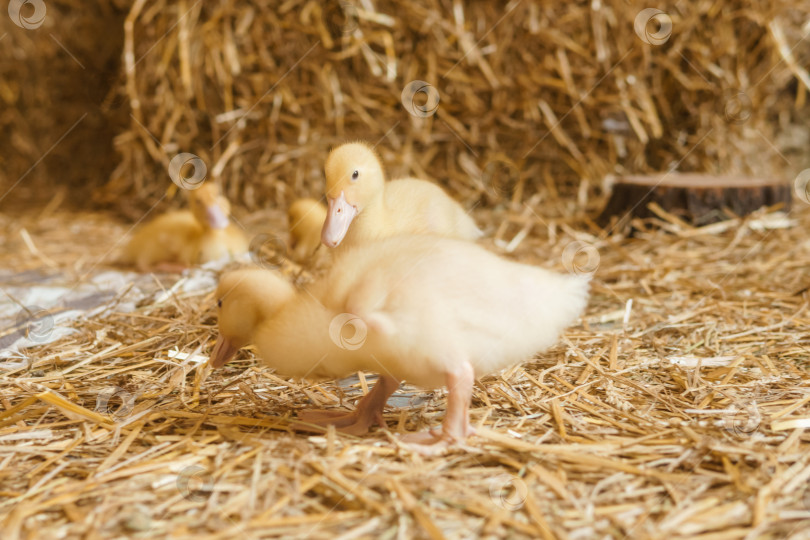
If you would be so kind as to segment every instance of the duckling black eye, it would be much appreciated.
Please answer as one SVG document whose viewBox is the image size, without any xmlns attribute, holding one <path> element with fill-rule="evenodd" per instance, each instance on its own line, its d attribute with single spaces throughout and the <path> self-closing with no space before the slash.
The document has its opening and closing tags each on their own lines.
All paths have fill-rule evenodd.
<svg viewBox="0 0 810 540">
<path fill-rule="evenodd" d="M 219 299 L 217 301 L 217 307 L 220 308 L 222 307 L 222 301 L 223 300 Z"/>
<path fill-rule="evenodd" d="M 359 175 L 359 171 L 355 170 L 352 174 L 352 180 L 354 180 L 358 179 Z"/>
</svg>

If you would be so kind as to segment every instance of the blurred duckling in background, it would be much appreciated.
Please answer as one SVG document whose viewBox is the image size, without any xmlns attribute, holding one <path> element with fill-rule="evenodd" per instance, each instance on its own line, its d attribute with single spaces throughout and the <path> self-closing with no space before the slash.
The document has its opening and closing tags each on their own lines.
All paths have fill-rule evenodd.
<svg viewBox="0 0 810 540">
<path fill-rule="evenodd" d="M 378 157 L 371 147 L 363 143 L 348 143 L 335 148 L 326 159 L 325 169 L 328 210 L 322 231 L 322 243 L 328 247 L 356 245 L 373 239 L 405 234 L 428 234 L 473 241 L 481 237 L 482 233 L 473 220 L 460 204 L 447 195 L 440 187 L 430 182 L 413 178 L 407 178 L 386 182 L 382 165 Z"/>
<path fill-rule="evenodd" d="M 223 276 L 217 289 L 219 337 L 209 359 L 214 368 L 224 365 L 242 347 L 254 343 L 263 362 L 285 375 L 318 379 L 343 377 L 357 371 L 377 372 L 381 377 L 371 391 L 359 401 L 354 411 L 310 411 L 299 414 L 300 421 L 321 426 L 332 425 L 344 432 L 362 435 L 374 424 L 384 425 L 383 410 L 387 400 L 403 380 L 428 389 L 447 386 L 447 412 L 440 430 L 405 435 L 404 440 L 415 445 L 416 450 L 430 455 L 455 442 L 463 442 L 473 431 L 467 417 L 475 379 L 524 361 L 553 345 L 564 328 L 573 323 L 586 307 L 590 277 L 562 274 L 506 260 L 471 242 L 431 236 L 401 236 L 355 245 L 338 258 L 325 277 L 299 293 L 278 274 L 265 270 L 239 270 Z"/>
<path fill-rule="evenodd" d="M 292 259 L 300 264 L 304 264 L 311 261 L 316 251 L 321 245 L 321 233 L 327 212 L 325 205 L 315 199 L 303 198 L 293 202 L 288 209 L 290 255 Z"/>
<path fill-rule="evenodd" d="M 240 255 L 248 251 L 248 241 L 243 231 L 230 222 L 230 205 L 214 182 L 206 182 L 195 190 L 186 190 L 189 202 L 189 209 L 171 211 L 159 216 L 136 230 L 119 260 L 122 264 L 133 265 L 140 271 L 179 271 L 193 265 Z"/>
</svg>

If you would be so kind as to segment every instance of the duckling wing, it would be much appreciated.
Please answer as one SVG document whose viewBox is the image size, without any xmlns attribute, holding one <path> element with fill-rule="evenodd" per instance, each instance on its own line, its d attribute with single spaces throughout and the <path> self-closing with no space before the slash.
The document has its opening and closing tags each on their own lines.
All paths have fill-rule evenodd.
<svg viewBox="0 0 810 540">
<path fill-rule="evenodd" d="M 322 379 L 343 377 L 364 368 L 358 360 L 360 354 L 351 334 L 347 335 L 343 330 L 357 330 L 353 327 L 344 329 L 342 325 L 351 324 L 343 314 L 328 309 L 313 296 L 306 292 L 300 292 L 294 300 L 285 305 L 282 311 L 257 329 L 254 339 L 261 358 L 280 373 L 287 375 L 312 379 Z"/>
<path fill-rule="evenodd" d="M 387 222 L 391 224 L 391 230 L 401 234 L 432 234 L 466 240 L 475 240 L 481 237 L 482 233 L 466 210 L 437 185 L 426 181 L 411 178 L 388 181 L 385 190 L 384 198 Z"/>
<path fill-rule="evenodd" d="M 193 263 L 193 248 L 202 232 L 202 228 L 196 220 L 191 212 L 183 210 L 165 213 L 135 230 L 134 234 L 124 249 L 120 261 L 126 263 L 136 263 L 140 268 L 145 268 L 161 262 L 176 262 L 188 264 Z"/>
</svg>

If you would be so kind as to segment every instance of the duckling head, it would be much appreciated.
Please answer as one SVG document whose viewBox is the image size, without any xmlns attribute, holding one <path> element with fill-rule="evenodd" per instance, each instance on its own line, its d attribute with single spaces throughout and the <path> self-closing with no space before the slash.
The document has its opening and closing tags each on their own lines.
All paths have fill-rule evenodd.
<svg viewBox="0 0 810 540">
<path fill-rule="evenodd" d="M 320 202 L 314 199 L 306 198 L 295 200 L 288 209 L 288 218 L 290 234 L 290 242 L 292 249 L 310 234 L 312 234 L 322 227 L 325 220 L 326 210 Z"/>
<path fill-rule="evenodd" d="M 371 147 L 364 143 L 349 143 L 340 146 L 332 151 L 328 157 L 325 164 L 326 190 L 328 209 L 321 236 L 322 242 L 328 247 L 335 247 L 339 245 L 348 231 L 353 219 L 373 201 L 382 196 L 384 185 L 384 174 L 381 162 Z"/>
<path fill-rule="evenodd" d="M 208 362 L 215 368 L 220 367 L 229 361 L 239 349 L 251 343 L 253 336 L 260 324 L 275 315 L 294 294 L 294 287 L 275 272 L 259 269 L 242 269 L 227 273 L 221 277 L 216 293 L 219 335 Z"/>
<path fill-rule="evenodd" d="M 197 220 L 206 227 L 213 229 L 225 229 L 229 224 L 230 204 L 221 194 L 219 187 L 214 182 L 206 182 L 198 188 L 188 192 L 189 204 L 191 210 Z"/>
</svg>

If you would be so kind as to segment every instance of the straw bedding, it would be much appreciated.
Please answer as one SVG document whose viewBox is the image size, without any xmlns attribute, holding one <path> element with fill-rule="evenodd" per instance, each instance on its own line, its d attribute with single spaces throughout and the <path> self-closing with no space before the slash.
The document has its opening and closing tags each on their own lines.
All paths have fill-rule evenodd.
<svg viewBox="0 0 810 540">
<path fill-rule="evenodd" d="M 437 458 L 420 458 L 396 444 L 395 433 L 438 424 L 445 409 L 445 393 L 403 388 L 406 395 L 385 412 L 390 429 L 358 438 L 331 433 L 316 436 L 287 431 L 291 415 L 301 408 L 350 406 L 370 383 L 370 373 L 353 382 L 315 384 L 279 377 L 244 352 L 225 369 L 206 375 L 203 363 L 214 336 L 212 285 L 188 293 L 169 275 L 156 287 L 171 294 L 143 296 L 134 311 L 112 310 L 69 324 L 78 331 L 55 342 L 21 351 L 32 360 L 0 375 L 0 523 L 4 538 L 65 537 L 171 537 L 464 538 L 479 536 L 510 538 L 807 538 L 810 533 L 810 389 L 808 385 L 808 278 L 810 214 L 802 207 L 788 216 L 774 212 L 693 229 L 665 216 L 639 224 L 636 237 L 575 235 L 596 249 L 593 299 L 583 319 L 547 354 L 480 382 L 473 397 L 472 418 L 480 433 L 465 448 Z M 20 286 L 35 282 L 31 270 L 51 267 L 68 286 L 87 281 L 125 226 L 100 214 L 46 215 L 2 220 L 2 258 L 26 273 L 7 281 Z M 494 237 L 489 247 L 508 246 L 527 224 L 532 232 L 515 244 L 512 257 L 561 269 L 583 267 L 563 254 L 573 239 L 567 224 L 541 214 L 476 215 Z M 270 223 L 282 227 L 280 216 L 266 213 L 245 221 L 250 230 Z"/>
<path fill-rule="evenodd" d="M 632 22 L 647 4 L 610 0 L 555 6 L 534 2 L 322 2 L 291 0 L 282 3 L 139 0 L 115 4 L 126 12 L 123 71 L 106 102 L 126 101 L 129 115 L 106 114 L 105 137 L 114 132 L 117 167 L 111 178 L 82 174 L 83 161 L 61 146 L 53 164 L 24 183 L 26 194 L 52 182 L 62 168 L 69 177 L 46 207 L 0 215 L 0 254 L 5 295 L 0 304 L 0 528 L 2 539 L 163 537 L 462 538 L 810 538 L 810 389 L 808 385 L 809 211 L 799 200 L 789 215 L 773 210 L 742 219 L 724 212 L 722 221 L 696 229 L 657 207 L 629 238 L 622 230 L 603 231 L 592 223 L 606 179 L 616 174 L 669 170 L 791 176 L 808 165 L 806 107 L 808 42 L 802 38 L 810 4 L 778 1 L 701 1 L 665 8 L 673 27 L 665 42 L 652 44 L 666 27 L 636 34 Z M 322 162 L 331 145 L 358 137 L 377 144 L 391 175 L 413 174 L 443 183 L 487 229 L 487 246 L 512 258 L 565 271 L 595 271 L 592 300 L 583 318 L 550 352 L 478 383 L 471 408 L 478 435 L 445 457 L 420 458 L 398 444 L 395 434 L 436 425 L 444 414 L 446 394 L 404 387 L 385 413 L 390 428 L 357 438 L 329 432 L 312 436 L 287 429 L 295 411 L 309 407 L 350 407 L 372 382 L 372 374 L 321 384 L 283 378 L 256 363 L 250 350 L 222 370 L 207 374 L 204 363 L 214 335 L 213 282 L 219 270 L 201 269 L 184 276 L 135 277 L 110 268 L 111 255 L 134 221 L 169 204 L 177 191 L 167 177 L 168 162 L 181 151 L 198 155 L 235 204 L 236 217 L 252 234 L 282 231 L 284 206 L 294 197 L 322 193 Z M 43 105 L 43 96 L 26 96 L 13 80 L 38 77 L 62 50 L 45 31 L 18 39 L 16 26 L 0 45 L 26 64 L 2 66 L 3 127 Z M 84 295 L 71 304 L 71 319 L 57 305 L 47 306 L 54 328 L 36 327 L 48 342 L 17 348 L 27 326 L 15 295 L 58 287 Z M 410 114 L 402 92 L 412 80 L 430 83 L 440 98 L 434 114 Z M 26 151 L 5 157 L 1 173 L 15 180 L 32 164 L 38 135 L 26 134 L 16 142 Z M 68 195 L 116 209 L 114 214 L 58 210 Z M 54 141 L 69 127 L 66 114 L 31 121 Z M 119 277 L 114 294 L 99 285 L 102 271 Z M 435 102 L 411 104 L 433 112 Z"/>
</svg>

